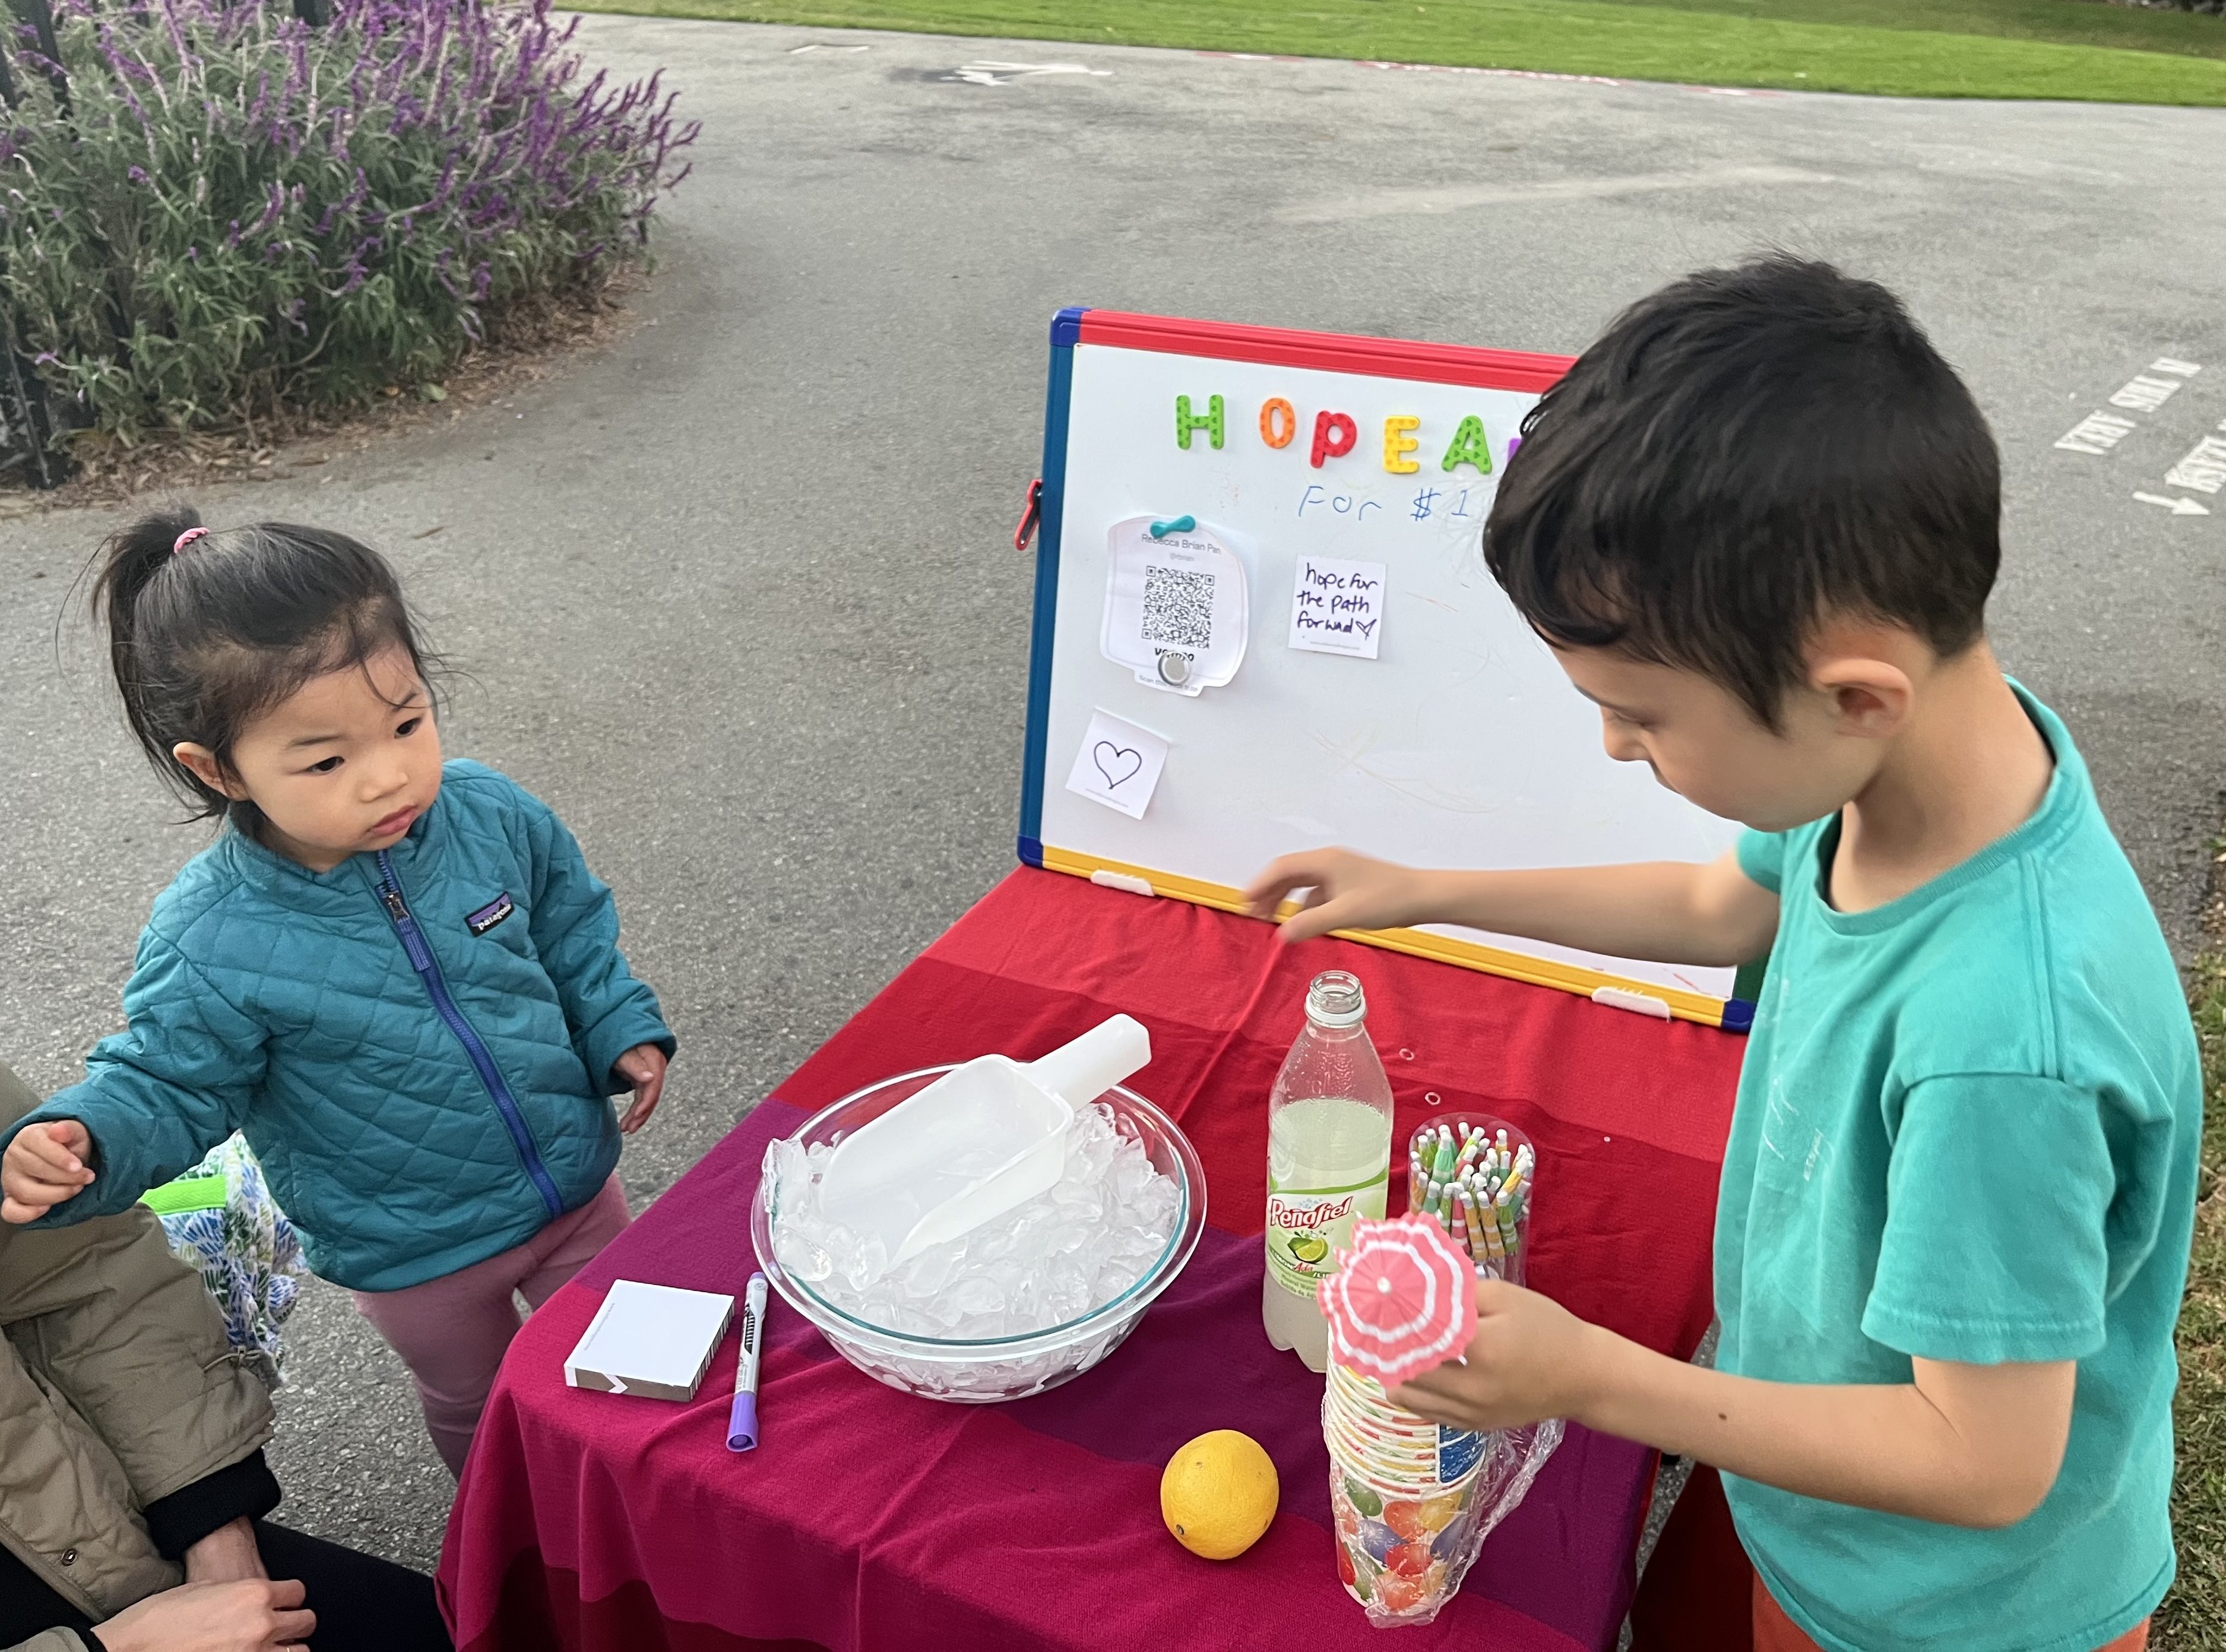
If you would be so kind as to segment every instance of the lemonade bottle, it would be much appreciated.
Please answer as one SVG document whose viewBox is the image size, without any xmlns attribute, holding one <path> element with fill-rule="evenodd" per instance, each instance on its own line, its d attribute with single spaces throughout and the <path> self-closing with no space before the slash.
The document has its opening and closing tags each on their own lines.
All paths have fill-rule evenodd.
<svg viewBox="0 0 2226 1652">
<path fill-rule="evenodd" d="M 1263 1324 L 1275 1347 L 1295 1350 L 1311 1370 L 1323 1371 L 1327 1364 L 1327 1330 L 1316 1300 L 1318 1282 L 1337 1272 L 1338 1257 L 1357 1218 L 1383 1219 L 1386 1213 L 1393 1103 L 1389 1080 L 1364 1027 L 1365 1001 L 1361 982 L 1349 972 L 1330 970 L 1314 978 L 1307 997 L 1307 1022 L 1282 1064 L 1269 1096 Z"/>
</svg>

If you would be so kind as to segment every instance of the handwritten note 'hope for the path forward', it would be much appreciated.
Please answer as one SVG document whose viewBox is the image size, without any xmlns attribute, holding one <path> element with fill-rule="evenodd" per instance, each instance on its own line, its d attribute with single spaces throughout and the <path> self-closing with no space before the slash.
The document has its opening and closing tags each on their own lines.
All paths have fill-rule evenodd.
<svg viewBox="0 0 2226 1652">
<path fill-rule="evenodd" d="M 1154 793 L 1168 752 L 1168 742 L 1149 730 L 1097 709 L 1089 723 L 1067 781 L 1067 789 L 1138 819 L 1142 817 Z"/>
<path fill-rule="evenodd" d="M 1376 659 L 1378 656 L 1386 591 L 1386 568 L 1382 563 L 1305 556 L 1297 562 L 1289 638 L 1292 648 Z"/>
</svg>

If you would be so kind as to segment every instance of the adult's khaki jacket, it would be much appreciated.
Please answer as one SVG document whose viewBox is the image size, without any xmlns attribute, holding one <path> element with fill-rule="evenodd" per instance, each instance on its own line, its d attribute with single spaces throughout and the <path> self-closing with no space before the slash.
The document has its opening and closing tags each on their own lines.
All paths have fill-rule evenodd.
<svg viewBox="0 0 2226 1652">
<path fill-rule="evenodd" d="M 258 1452 L 272 1433 L 272 1408 L 264 1387 L 230 1350 L 219 1318 L 198 1275 L 171 1256 L 157 1222 L 143 1206 L 54 1231 L 26 1231 L 0 1222 L 0 1544 L 96 1623 L 183 1580 L 181 1568 L 159 1554 L 141 1510 Z M 37 1103 L 11 1071 L 0 1065 L 0 1128 Z M 6 1652 L 84 1652 L 80 1637 L 68 1630 L 48 1630 Z"/>
</svg>

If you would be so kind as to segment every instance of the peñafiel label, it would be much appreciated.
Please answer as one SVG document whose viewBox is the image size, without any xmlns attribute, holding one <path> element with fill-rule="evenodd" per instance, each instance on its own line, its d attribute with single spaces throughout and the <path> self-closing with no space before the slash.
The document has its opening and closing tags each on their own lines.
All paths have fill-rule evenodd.
<svg viewBox="0 0 2226 1652">
<path fill-rule="evenodd" d="M 1269 1274 L 1292 1293 L 1312 1299 L 1320 1280 L 1336 1274 L 1339 1255 L 1349 1239 L 1355 1219 L 1382 1220 L 1386 1213 L 1389 1167 L 1368 1183 L 1343 1188 L 1322 1190 L 1282 1189 L 1269 1182 L 1266 1216 L 1266 1252 Z"/>
</svg>

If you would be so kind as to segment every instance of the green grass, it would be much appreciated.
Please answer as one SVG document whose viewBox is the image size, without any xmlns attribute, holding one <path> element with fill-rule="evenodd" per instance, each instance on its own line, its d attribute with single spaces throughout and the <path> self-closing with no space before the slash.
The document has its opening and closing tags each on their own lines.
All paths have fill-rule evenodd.
<svg viewBox="0 0 2226 1652">
<path fill-rule="evenodd" d="M 2190 994 L 2206 1074 L 2204 1152 L 2189 1284 L 2178 1332 L 2182 1384 L 2175 1403 L 2178 1458 L 2172 1514 L 2179 1549 L 2179 1578 L 2155 1621 L 2154 1652 L 2226 1652 L 2226 908 L 2215 900 L 2211 911 L 2213 949 L 2197 960 Z"/>
<path fill-rule="evenodd" d="M 592 0 L 588 9 L 679 16 L 1551 71 L 1714 85 L 1892 94 L 2226 105 L 2226 17 L 2096 4 L 2092 0 Z"/>
</svg>

